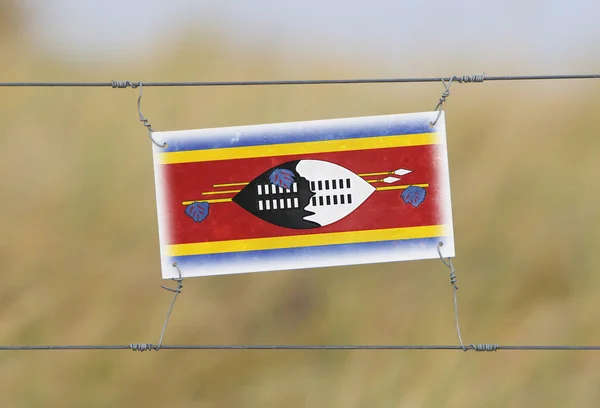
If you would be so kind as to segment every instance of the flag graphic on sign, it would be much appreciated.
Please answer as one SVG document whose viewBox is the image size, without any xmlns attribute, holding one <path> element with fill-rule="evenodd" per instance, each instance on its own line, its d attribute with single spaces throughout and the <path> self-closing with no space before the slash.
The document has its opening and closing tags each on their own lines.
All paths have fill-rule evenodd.
<svg viewBox="0 0 600 408">
<path fill-rule="evenodd" d="M 437 258 L 437 243 L 444 243 L 444 256 L 454 256 L 454 248 L 444 119 L 443 114 L 434 126 L 429 125 L 438 112 L 421 113 L 182 131 L 154 132 L 156 140 L 167 143 L 167 148 L 153 147 L 163 279 L 178 277 L 172 262 L 177 262 L 185 277 L 422 259 Z"/>
</svg>

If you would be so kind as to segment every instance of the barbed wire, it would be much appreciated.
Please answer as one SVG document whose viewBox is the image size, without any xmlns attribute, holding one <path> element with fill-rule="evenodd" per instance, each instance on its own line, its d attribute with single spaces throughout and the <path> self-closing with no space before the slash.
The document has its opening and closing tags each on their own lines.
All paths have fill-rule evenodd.
<svg viewBox="0 0 600 408">
<path fill-rule="evenodd" d="M 451 81 L 461 83 L 477 83 L 492 81 L 552 80 L 579 79 L 600 79 L 600 74 L 573 74 L 551 75 L 513 75 L 489 76 L 483 75 L 475 75 L 436 77 L 419 77 L 339 79 L 327 79 L 277 80 L 222 81 L 171 81 L 159 82 L 125 81 L 114 80 L 109 82 L 0 82 L 0 87 L 87 87 L 136 88 L 141 85 L 148 87 L 198 87 L 221 86 L 256 86 L 279 85 L 312 85 L 335 84 L 365 84 L 388 83 L 419 83 L 438 82 L 442 81 L 447 82 Z"/>
</svg>

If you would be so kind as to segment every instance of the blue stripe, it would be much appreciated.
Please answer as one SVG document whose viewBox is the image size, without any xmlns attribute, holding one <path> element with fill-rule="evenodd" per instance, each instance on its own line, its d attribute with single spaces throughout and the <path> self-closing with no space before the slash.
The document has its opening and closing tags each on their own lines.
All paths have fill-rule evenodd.
<svg viewBox="0 0 600 408">
<path fill-rule="evenodd" d="M 425 247 L 436 248 L 438 243 L 443 238 L 437 237 L 430 238 L 362 243 L 295 248 L 238 252 L 170 257 L 169 262 L 177 262 L 179 266 L 183 268 L 201 265 L 204 266 L 217 266 L 251 262 L 262 262 L 278 260 L 292 257 L 300 263 L 307 259 L 313 258 L 317 256 L 340 257 L 347 255 L 351 255 L 355 256 L 361 253 L 372 253 L 372 251 L 404 251 L 416 247 Z"/>
<path fill-rule="evenodd" d="M 437 131 L 430 124 L 430 118 L 407 119 L 396 118 L 380 119 L 368 121 L 364 124 L 343 122 L 337 123 L 319 124 L 319 121 L 309 122 L 302 126 L 296 124 L 262 125 L 244 127 L 214 129 L 215 135 L 211 137 L 206 137 L 206 130 L 201 130 L 202 136 L 198 137 L 190 137 L 188 131 L 178 132 L 162 132 L 168 134 L 168 146 L 160 150 L 161 153 L 195 150 L 226 148 L 249 146 L 317 141 L 338 140 L 343 139 L 428 133 Z"/>
</svg>

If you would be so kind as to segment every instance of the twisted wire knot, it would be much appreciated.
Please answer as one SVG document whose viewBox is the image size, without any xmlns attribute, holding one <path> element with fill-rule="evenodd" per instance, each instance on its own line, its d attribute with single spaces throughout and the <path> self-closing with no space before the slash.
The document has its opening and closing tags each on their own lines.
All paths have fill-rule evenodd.
<svg viewBox="0 0 600 408">
<path fill-rule="evenodd" d="M 472 344 L 471 346 L 475 351 L 482 352 L 480 351 L 486 352 L 490 352 L 497 351 L 500 345 L 496 344 L 478 344 L 476 345 Z"/>
<path fill-rule="evenodd" d="M 442 93 L 442 94 L 436 107 L 435 110 L 436 112 L 446 101 L 446 100 L 450 94 L 449 83 L 448 85 Z"/>
<path fill-rule="evenodd" d="M 452 286 L 456 289 L 458 289 L 457 284 L 456 286 L 457 278 L 456 273 L 454 268 L 452 268 L 450 274 L 450 282 Z"/>
<path fill-rule="evenodd" d="M 142 88 L 142 82 L 139 82 L 136 86 L 130 85 L 133 87 L 139 86 L 140 92 L 139 90 L 139 95 L 137 103 L 138 112 L 139 116 L 139 120 L 142 122 L 143 126 L 147 128 L 147 132 L 149 137 L 154 144 L 159 147 L 163 148 L 167 146 L 167 143 L 159 144 L 153 137 L 153 133 L 154 131 L 151 126 L 148 120 L 144 116 L 141 110 Z"/>
<path fill-rule="evenodd" d="M 170 288 L 164 285 L 161 285 L 161 289 L 162 288 L 168 291 L 179 294 L 180 293 L 182 292 L 183 284 L 183 279 L 181 278 L 177 279 L 172 279 L 177 282 L 177 287 L 173 289 L 174 288 Z"/>
<path fill-rule="evenodd" d="M 139 118 L 143 125 L 143 126 L 147 128 L 147 132 L 149 137 L 154 144 L 160 147 L 165 147 L 168 145 L 166 143 L 160 144 L 155 141 L 152 134 L 154 131 L 151 126 L 149 122 L 142 113 L 141 108 L 142 89 L 142 85 L 143 85 L 141 81 L 136 83 L 131 81 L 124 81 L 112 80 L 111 85 L 113 89 L 123 89 L 129 87 L 134 89 L 140 87 L 139 95 L 137 103 Z"/>
<path fill-rule="evenodd" d="M 485 73 L 481 74 L 483 75 L 463 76 L 459 77 L 455 77 L 454 80 L 459 83 L 480 83 L 484 81 L 485 79 Z"/>
<path fill-rule="evenodd" d="M 429 124 L 432 126 L 434 126 L 440 118 L 441 114 L 442 107 L 446 100 L 450 94 L 450 87 L 453 81 L 460 83 L 482 83 L 485 79 L 485 72 L 481 75 L 474 75 L 470 76 L 466 75 L 462 76 L 454 76 L 450 78 L 447 84 L 443 78 L 441 80 L 445 88 L 434 111 L 437 111 L 438 113 L 435 120 Z"/>
<path fill-rule="evenodd" d="M 130 344 L 129 349 L 133 351 L 139 351 L 141 352 L 155 350 L 155 349 L 152 344 L 134 343 L 132 344 Z"/>
<path fill-rule="evenodd" d="M 134 89 L 138 87 L 140 83 L 135 83 L 131 81 L 121 81 L 113 80 L 111 83 L 113 89 L 118 88 L 123 89 L 129 87 L 134 88 Z"/>
<path fill-rule="evenodd" d="M 141 115 L 139 120 L 142 122 L 142 125 L 147 128 L 148 133 L 151 138 L 153 130 L 152 128 L 150 123 L 148 119 L 142 116 Z"/>
</svg>

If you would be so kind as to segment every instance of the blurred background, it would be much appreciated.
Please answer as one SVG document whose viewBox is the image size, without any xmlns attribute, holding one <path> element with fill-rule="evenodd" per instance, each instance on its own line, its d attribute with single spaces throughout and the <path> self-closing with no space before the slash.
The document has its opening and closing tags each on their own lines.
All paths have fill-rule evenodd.
<svg viewBox="0 0 600 408">
<path fill-rule="evenodd" d="M 156 0 L 152 1 L 0 0 L 0 81 L 146 81 L 316 79 L 337 78 L 592 73 L 600 71 L 598 4 L 592 1 L 508 1 L 490 3 L 374 0 L 361 3 L 308 0 L 301 2 Z M 136 114 L 137 90 L 102 88 L 1 88 L 0 93 L 0 142 L 0 260 L 2 264 L 0 344 L 120 344 L 157 342 L 172 294 L 161 289 L 151 144 Z M 461 326 L 465 343 L 590 345 L 600 343 L 598 250 L 600 150 L 598 80 L 456 83 L 445 106 L 449 149 Z M 142 353 L 126 351 L 0 352 L 0 399 L 6 407 L 71 406 L 209 407 L 236 406 L 287 407 L 591 407 L 600 404 L 600 355 L 593 352 L 330 351 L 163 351 Z M 211 277 L 187 280 L 172 315 L 164 344 L 457 344 L 448 269 L 438 260 L 366 266 Z M 427 111 L 433 110 L 443 90 L 442 84 L 355 85 L 182 88 L 145 88 L 141 109 L 157 131 Z"/>
</svg>

